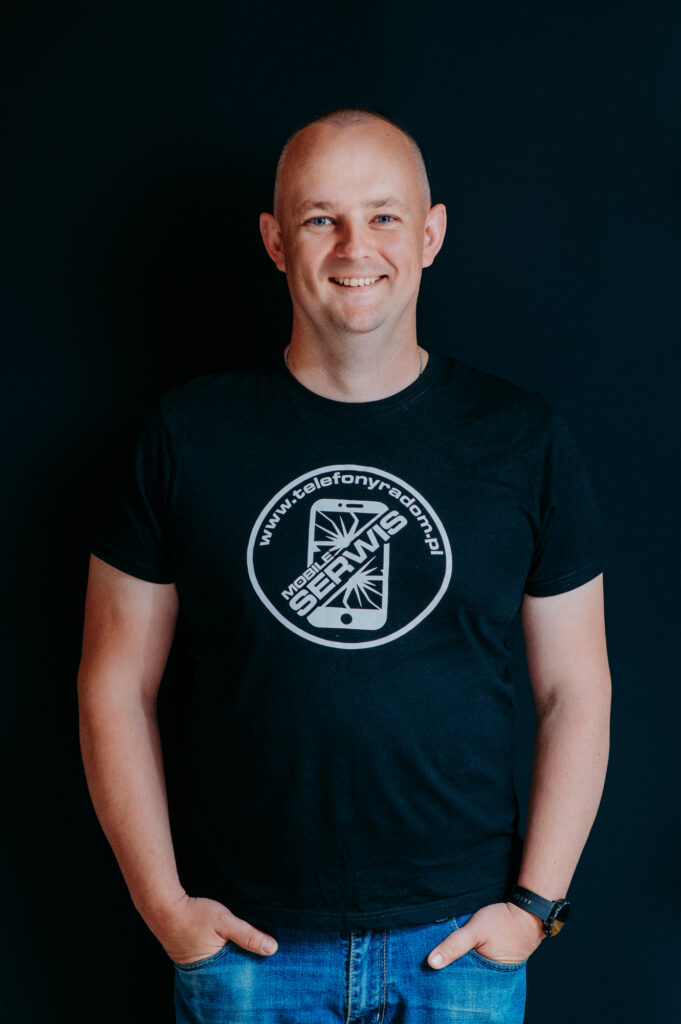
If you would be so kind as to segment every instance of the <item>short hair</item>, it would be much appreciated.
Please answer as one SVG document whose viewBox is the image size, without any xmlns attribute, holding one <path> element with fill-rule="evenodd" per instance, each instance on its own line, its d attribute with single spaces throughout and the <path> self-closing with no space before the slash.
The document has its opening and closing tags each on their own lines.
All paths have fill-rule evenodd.
<svg viewBox="0 0 681 1024">
<path fill-rule="evenodd" d="M 342 107 L 326 111 L 306 122 L 292 133 L 285 141 L 278 160 L 275 178 L 273 201 L 274 216 L 279 219 L 281 200 L 283 174 L 289 151 L 294 141 L 304 130 L 312 125 L 326 123 L 342 127 L 351 127 L 375 120 L 386 122 L 401 132 L 408 142 L 416 165 L 421 197 L 425 213 L 431 208 L 431 192 L 424 158 L 420 147 L 411 134 L 398 122 L 378 111 L 360 107 Z"/>
</svg>

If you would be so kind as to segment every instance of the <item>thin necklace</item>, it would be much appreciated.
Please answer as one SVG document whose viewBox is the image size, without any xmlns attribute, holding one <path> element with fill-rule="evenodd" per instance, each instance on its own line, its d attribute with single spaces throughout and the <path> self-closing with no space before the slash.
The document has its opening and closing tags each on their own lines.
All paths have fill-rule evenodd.
<svg viewBox="0 0 681 1024">
<path fill-rule="evenodd" d="M 290 373 L 289 360 L 289 356 L 290 342 L 284 351 L 284 358 L 286 367 Z M 422 359 L 421 350 L 417 345 L 417 350 L 419 358 L 419 377 L 423 371 L 423 363 Z"/>
</svg>

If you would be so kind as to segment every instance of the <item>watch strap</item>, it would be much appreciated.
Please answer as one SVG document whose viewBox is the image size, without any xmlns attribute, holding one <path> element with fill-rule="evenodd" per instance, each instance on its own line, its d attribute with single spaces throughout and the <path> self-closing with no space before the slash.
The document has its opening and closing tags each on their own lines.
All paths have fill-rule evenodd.
<svg viewBox="0 0 681 1024">
<path fill-rule="evenodd" d="M 549 900 L 515 883 L 506 896 L 506 901 L 518 906 L 540 918 L 544 924 L 544 929 L 547 935 L 554 934 L 553 919 L 557 910 L 565 904 L 565 899 Z M 559 931 L 558 921 L 555 925 Z"/>
</svg>

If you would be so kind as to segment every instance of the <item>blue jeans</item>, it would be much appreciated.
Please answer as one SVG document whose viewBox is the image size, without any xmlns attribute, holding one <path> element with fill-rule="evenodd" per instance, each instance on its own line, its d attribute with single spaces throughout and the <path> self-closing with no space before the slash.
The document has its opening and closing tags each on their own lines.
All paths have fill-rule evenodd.
<svg viewBox="0 0 681 1024">
<path fill-rule="evenodd" d="M 362 930 L 342 933 L 282 927 L 271 931 L 278 944 L 278 951 L 268 957 L 253 953 L 230 941 L 218 953 L 189 964 L 175 964 L 175 1007 L 177 1024 L 405 1024 L 471 1024 L 522 1024 L 524 1017 L 527 960 L 510 966 L 487 959 L 472 951 L 438 971 L 429 966 L 426 958 L 430 951 L 471 917 L 467 914 L 428 924 L 378 930 Z"/>
</svg>

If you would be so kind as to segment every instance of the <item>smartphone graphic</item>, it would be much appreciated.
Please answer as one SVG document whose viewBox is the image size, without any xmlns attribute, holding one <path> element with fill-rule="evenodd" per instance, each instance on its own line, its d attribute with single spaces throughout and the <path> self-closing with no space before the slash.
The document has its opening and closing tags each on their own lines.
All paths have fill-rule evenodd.
<svg viewBox="0 0 681 1024">
<path fill-rule="evenodd" d="M 371 630 L 381 628 L 387 620 L 389 557 L 390 544 L 372 528 L 389 508 L 383 502 L 367 500 L 318 499 L 310 510 L 307 563 L 320 562 L 327 552 L 337 558 L 343 570 L 336 587 L 307 617 L 312 626 L 331 629 L 358 629 Z"/>
</svg>

